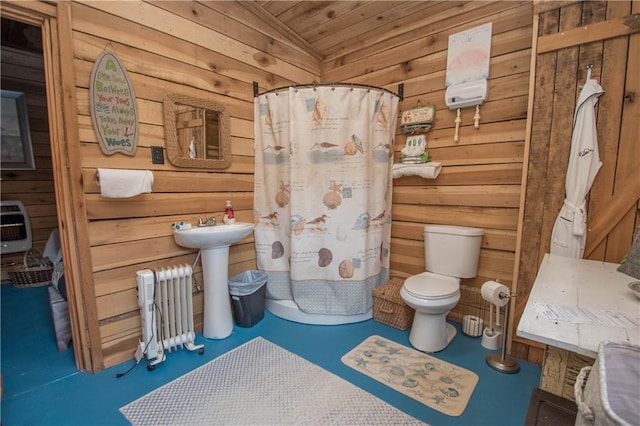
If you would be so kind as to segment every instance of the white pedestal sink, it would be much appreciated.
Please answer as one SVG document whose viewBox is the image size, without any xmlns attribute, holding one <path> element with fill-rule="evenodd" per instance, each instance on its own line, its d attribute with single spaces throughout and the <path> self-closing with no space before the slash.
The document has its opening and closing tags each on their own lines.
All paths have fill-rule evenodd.
<svg viewBox="0 0 640 426">
<path fill-rule="evenodd" d="M 254 223 L 237 223 L 178 230 L 174 230 L 174 238 L 177 244 L 184 247 L 201 249 L 202 264 L 204 284 L 204 321 L 203 334 L 204 338 L 219 339 L 227 338 L 233 331 L 233 323 L 228 286 L 228 270 L 229 246 L 250 234 L 254 228 Z"/>
</svg>

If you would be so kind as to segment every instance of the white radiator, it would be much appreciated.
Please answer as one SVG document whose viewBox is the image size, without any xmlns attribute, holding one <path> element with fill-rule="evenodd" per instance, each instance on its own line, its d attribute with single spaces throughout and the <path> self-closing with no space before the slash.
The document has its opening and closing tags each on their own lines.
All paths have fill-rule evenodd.
<svg viewBox="0 0 640 426">
<path fill-rule="evenodd" d="M 138 298 L 141 313 L 142 327 L 142 339 L 136 352 L 136 361 L 140 361 L 143 356 L 152 361 L 147 365 L 150 369 L 165 359 L 165 352 L 180 347 L 185 347 L 190 351 L 198 350 L 203 353 L 203 345 L 195 345 L 195 332 L 193 318 L 192 287 L 192 268 L 188 265 L 183 265 L 157 271 L 146 269 L 137 272 Z"/>
</svg>

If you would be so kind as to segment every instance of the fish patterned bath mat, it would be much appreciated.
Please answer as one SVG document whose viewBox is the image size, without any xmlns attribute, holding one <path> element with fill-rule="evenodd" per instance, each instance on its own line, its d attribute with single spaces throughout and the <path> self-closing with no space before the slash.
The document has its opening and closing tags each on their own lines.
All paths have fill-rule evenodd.
<svg viewBox="0 0 640 426">
<path fill-rule="evenodd" d="M 477 375 L 473 372 L 441 360 L 427 354 L 378 336 L 372 335 L 341 358 L 342 362 L 348 366 L 438 411 L 451 416 L 460 416 L 465 409 L 473 391 L 479 380 Z"/>
</svg>

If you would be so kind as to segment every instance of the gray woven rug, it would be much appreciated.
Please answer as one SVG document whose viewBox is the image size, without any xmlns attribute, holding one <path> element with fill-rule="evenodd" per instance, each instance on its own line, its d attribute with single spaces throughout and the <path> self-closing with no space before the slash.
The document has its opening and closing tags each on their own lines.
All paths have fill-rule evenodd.
<svg viewBox="0 0 640 426">
<path fill-rule="evenodd" d="M 124 406 L 120 410 L 132 425 L 391 425 L 395 424 L 410 425 L 423 423 L 339 377 L 262 338 L 258 337 L 175 380 Z"/>
</svg>

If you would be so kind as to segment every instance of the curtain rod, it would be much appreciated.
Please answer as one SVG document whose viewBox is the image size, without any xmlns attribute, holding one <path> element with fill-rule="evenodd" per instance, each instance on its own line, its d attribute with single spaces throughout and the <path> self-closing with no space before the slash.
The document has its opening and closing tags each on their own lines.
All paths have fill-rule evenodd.
<svg viewBox="0 0 640 426">
<path fill-rule="evenodd" d="M 259 91 L 259 87 L 257 82 L 253 82 L 253 93 L 254 97 L 265 94 L 279 91 L 284 90 L 291 88 L 312 88 L 320 86 L 328 86 L 351 87 L 366 88 L 379 90 L 387 92 L 393 95 L 398 96 L 400 101 L 402 101 L 404 96 L 403 89 L 404 91 L 404 84 L 402 83 L 398 85 L 398 92 L 397 94 L 387 89 L 370 85 L 354 83 L 314 83 L 294 85 L 276 88 L 266 91 L 260 94 Z"/>
</svg>

